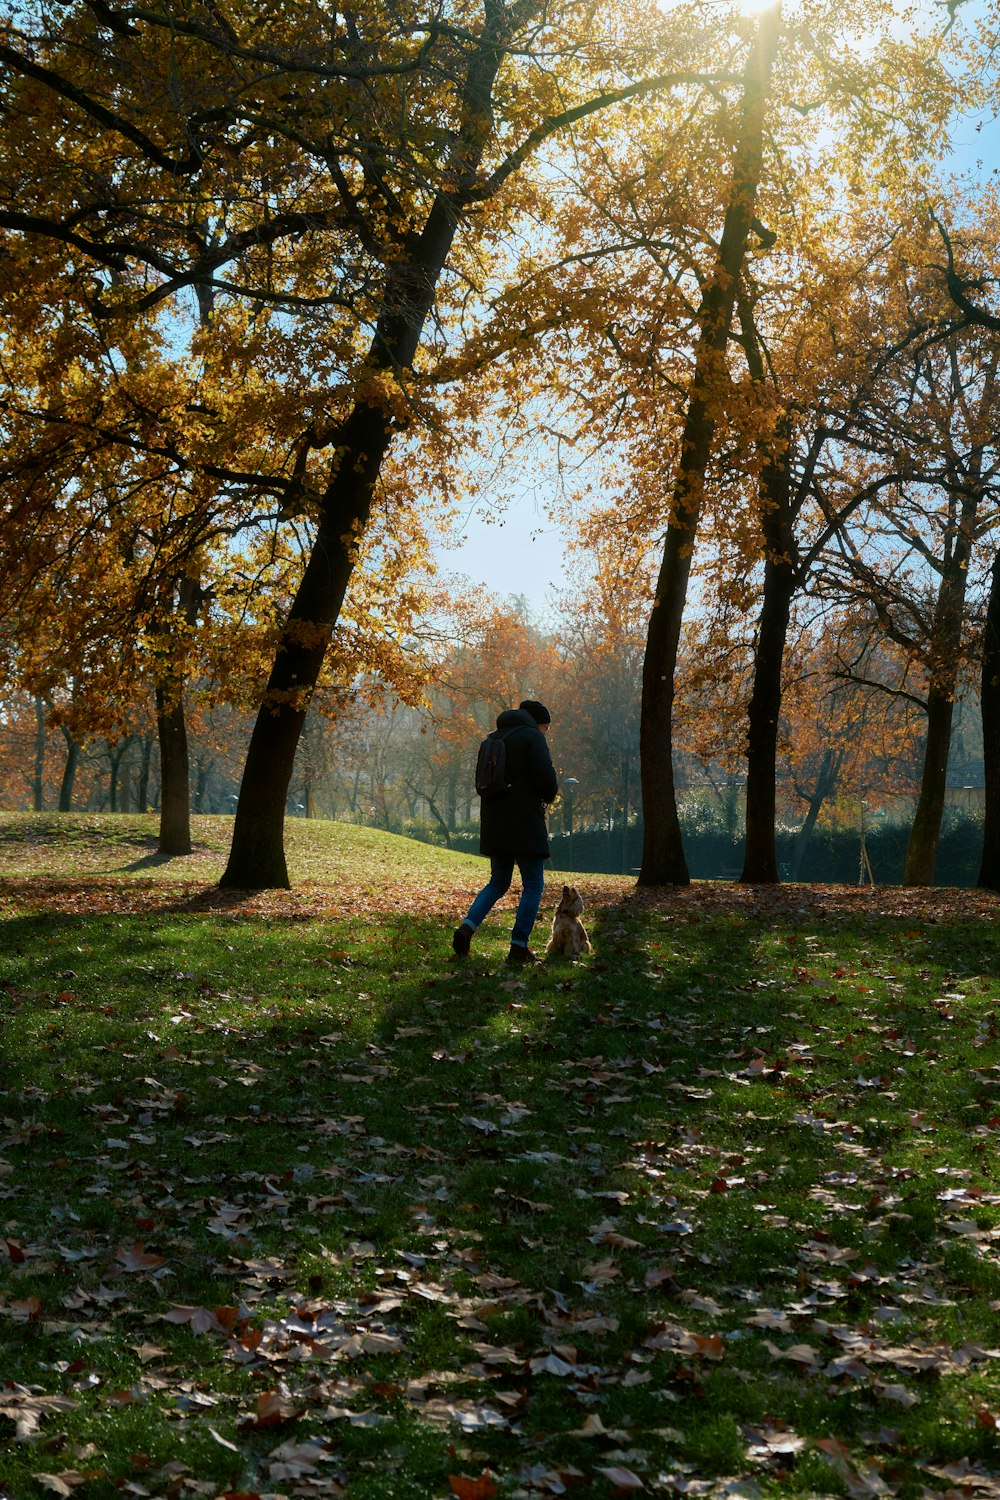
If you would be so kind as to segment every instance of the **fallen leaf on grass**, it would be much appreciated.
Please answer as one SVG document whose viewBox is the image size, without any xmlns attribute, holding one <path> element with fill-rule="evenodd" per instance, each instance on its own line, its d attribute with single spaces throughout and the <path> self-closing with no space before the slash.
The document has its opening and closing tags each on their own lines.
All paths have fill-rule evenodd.
<svg viewBox="0 0 1000 1500">
<path fill-rule="evenodd" d="M 871 1500 L 875 1497 L 889 1496 L 895 1493 L 882 1478 L 874 1464 L 869 1464 L 862 1470 L 851 1461 L 850 1451 L 845 1444 L 836 1439 L 821 1439 L 816 1441 L 815 1447 L 823 1452 L 841 1479 L 852 1500 Z"/>
<path fill-rule="evenodd" d="M 805 1368 L 819 1369 L 819 1357 L 817 1352 L 812 1346 L 801 1344 L 791 1346 L 787 1349 L 782 1349 L 769 1340 L 763 1340 L 764 1344 L 773 1359 L 786 1359 Z"/>
<path fill-rule="evenodd" d="M 479 1478 L 473 1479 L 458 1475 L 448 1475 L 448 1481 L 454 1494 L 461 1500 L 490 1500 L 497 1494 L 498 1486 L 489 1474 L 485 1472 Z"/>
<path fill-rule="evenodd" d="M 173 1305 L 167 1314 L 163 1315 L 163 1321 L 174 1324 L 189 1326 L 192 1332 L 199 1334 L 211 1331 L 231 1331 L 239 1317 L 239 1309 L 227 1307 L 210 1308 Z"/>
<path fill-rule="evenodd" d="M 583 1267 L 582 1274 L 586 1281 L 592 1283 L 603 1284 L 618 1278 L 621 1274 L 620 1268 L 609 1258 Z"/>
<path fill-rule="evenodd" d="M 746 1322 L 751 1325 L 787 1333 L 792 1332 L 792 1325 L 787 1315 L 779 1310 L 762 1308 L 746 1318 Z"/>
<path fill-rule="evenodd" d="M 919 1403 L 920 1398 L 903 1385 L 875 1382 L 872 1388 L 875 1395 L 881 1399 L 893 1402 L 907 1408 Z"/>
<path fill-rule="evenodd" d="M 131 1346 L 142 1364 L 148 1363 L 161 1358 L 166 1358 L 167 1350 L 159 1346 L 145 1342 L 138 1346 Z"/>
<path fill-rule="evenodd" d="M 133 1273 L 156 1269 L 166 1264 L 166 1258 L 151 1252 L 147 1252 L 143 1242 L 136 1242 L 132 1247 L 120 1246 L 116 1252 L 115 1259 L 127 1272 Z"/>
<path fill-rule="evenodd" d="M 0 1387 L 0 1415 L 8 1418 L 15 1423 L 15 1437 L 18 1442 L 29 1442 L 38 1432 L 41 1420 L 46 1415 L 71 1411 L 77 1409 L 78 1403 L 71 1398 L 59 1396 L 37 1396 L 23 1389 L 8 1390 Z"/>
<path fill-rule="evenodd" d="M 565 1361 L 555 1354 L 550 1354 L 546 1356 L 540 1356 L 529 1360 L 528 1367 L 532 1374 L 539 1374 L 546 1373 L 557 1376 L 573 1375 L 578 1373 L 574 1365 Z"/>
<path fill-rule="evenodd" d="M 747 1458 L 753 1461 L 767 1461 L 774 1458 L 798 1453 L 807 1447 L 807 1440 L 784 1427 L 766 1426 L 757 1428 L 745 1428 L 743 1434 L 744 1438 L 747 1443 Z"/>
<path fill-rule="evenodd" d="M 672 1267 L 660 1266 L 647 1271 L 644 1278 L 644 1284 L 646 1288 L 653 1289 L 673 1279 L 676 1273 Z"/>
<path fill-rule="evenodd" d="M 655 1350 L 669 1349 L 715 1361 L 720 1361 L 725 1358 L 726 1348 L 723 1339 L 716 1335 L 709 1336 L 692 1333 L 676 1323 L 664 1322 L 654 1326 L 653 1332 L 643 1340 L 643 1347 Z"/>
<path fill-rule="evenodd" d="M 591 1413 L 585 1420 L 581 1428 L 571 1431 L 566 1435 L 583 1438 L 603 1437 L 620 1443 L 626 1441 L 629 1435 L 625 1429 L 607 1429 L 598 1413 Z"/>
<path fill-rule="evenodd" d="M 465 1432 L 477 1432 L 493 1428 L 505 1428 L 509 1426 L 508 1419 L 486 1403 L 478 1403 L 473 1400 L 450 1402 L 441 1398 L 435 1398 L 427 1402 L 421 1409 L 421 1417 L 427 1421 L 445 1424 L 455 1423 Z"/>
<path fill-rule="evenodd" d="M 71 1470 L 56 1474 L 39 1473 L 35 1475 L 36 1480 L 45 1488 L 60 1496 L 69 1496 L 76 1487 L 97 1479 L 103 1478 L 105 1472 L 102 1468 L 90 1470 Z"/>
<path fill-rule="evenodd" d="M 297 1479 L 316 1474 L 320 1463 L 334 1461 L 335 1455 L 323 1438 L 314 1437 L 301 1441 L 288 1441 L 271 1451 L 266 1460 L 271 1481 Z"/>
<path fill-rule="evenodd" d="M 621 1491 L 631 1492 L 644 1489 L 643 1481 L 632 1471 L 619 1466 L 597 1468 L 595 1472 L 602 1475 Z"/>
<path fill-rule="evenodd" d="M 240 1425 L 255 1430 L 283 1424 L 296 1418 L 302 1414 L 303 1408 L 297 1406 L 287 1394 L 277 1390 L 258 1394 L 256 1412 L 243 1420 Z"/>
<path fill-rule="evenodd" d="M 679 1294 L 679 1300 L 697 1311 L 705 1312 L 711 1316 L 717 1317 L 723 1315 L 724 1309 L 712 1298 L 699 1293 L 694 1289 L 688 1288 Z"/>
</svg>

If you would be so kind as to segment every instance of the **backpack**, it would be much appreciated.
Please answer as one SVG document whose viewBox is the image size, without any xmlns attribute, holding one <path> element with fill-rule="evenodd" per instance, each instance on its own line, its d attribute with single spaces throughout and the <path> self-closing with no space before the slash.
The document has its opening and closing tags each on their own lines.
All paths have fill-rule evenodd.
<svg viewBox="0 0 1000 1500">
<path fill-rule="evenodd" d="M 482 798 L 492 798 L 505 792 L 508 788 L 506 766 L 505 733 L 493 732 L 482 741 L 478 753 L 475 777 L 475 791 Z"/>
</svg>

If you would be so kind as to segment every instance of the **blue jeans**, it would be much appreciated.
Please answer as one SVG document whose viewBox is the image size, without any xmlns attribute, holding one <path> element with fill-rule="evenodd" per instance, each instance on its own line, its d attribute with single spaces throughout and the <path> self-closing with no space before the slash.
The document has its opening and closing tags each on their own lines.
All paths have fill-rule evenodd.
<svg viewBox="0 0 1000 1500">
<path fill-rule="evenodd" d="M 522 892 L 517 909 L 511 940 L 513 945 L 526 947 L 539 909 L 544 888 L 544 859 L 540 856 L 493 855 L 491 859 L 491 879 L 475 898 L 464 922 L 475 931 L 494 906 L 510 888 L 515 863 L 521 875 Z"/>
</svg>

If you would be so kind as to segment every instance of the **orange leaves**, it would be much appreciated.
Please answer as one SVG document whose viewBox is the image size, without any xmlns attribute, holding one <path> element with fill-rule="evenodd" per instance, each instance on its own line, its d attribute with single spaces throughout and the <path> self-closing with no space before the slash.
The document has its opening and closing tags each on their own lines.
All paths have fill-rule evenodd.
<svg viewBox="0 0 1000 1500">
<path fill-rule="evenodd" d="M 485 1472 L 477 1479 L 472 1479 L 452 1474 L 448 1476 L 448 1481 L 454 1495 L 460 1500 L 491 1500 L 498 1492 L 498 1486 L 491 1476 Z"/>
</svg>

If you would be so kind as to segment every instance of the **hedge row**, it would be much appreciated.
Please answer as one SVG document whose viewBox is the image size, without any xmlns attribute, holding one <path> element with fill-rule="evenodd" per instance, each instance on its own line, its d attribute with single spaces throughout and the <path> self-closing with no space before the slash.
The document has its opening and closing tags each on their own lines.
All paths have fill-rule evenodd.
<svg viewBox="0 0 1000 1500">
<path fill-rule="evenodd" d="M 624 838 L 621 831 L 582 827 L 571 835 L 550 833 L 552 871 L 636 874 L 641 861 L 643 832 L 641 824 L 633 824 Z M 799 878 L 808 883 L 857 883 L 860 869 L 860 837 L 857 830 L 843 830 L 816 828 L 807 848 Z M 962 813 L 948 814 L 941 836 L 934 883 L 943 886 L 974 886 L 978 875 L 983 838 L 981 821 Z M 743 839 L 730 837 L 723 829 L 709 830 L 685 831 L 685 852 L 692 879 L 738 879 L 743 863 Z M 879 885 L 895 885 L 901 881 L 910 826 L 899 823 L 876 823 L 866 834 L 866 848 L 874 879 Z M 789 879 L 796 838 L 795 833 L 778 832 L 777 855 L 781 877 Z M 478 832 L 470 831 L 452 835 L 451 848 L 465 852 L 478 852 Z M 422 831 L 409 830 L 418 837 Z"/>
</svg>

